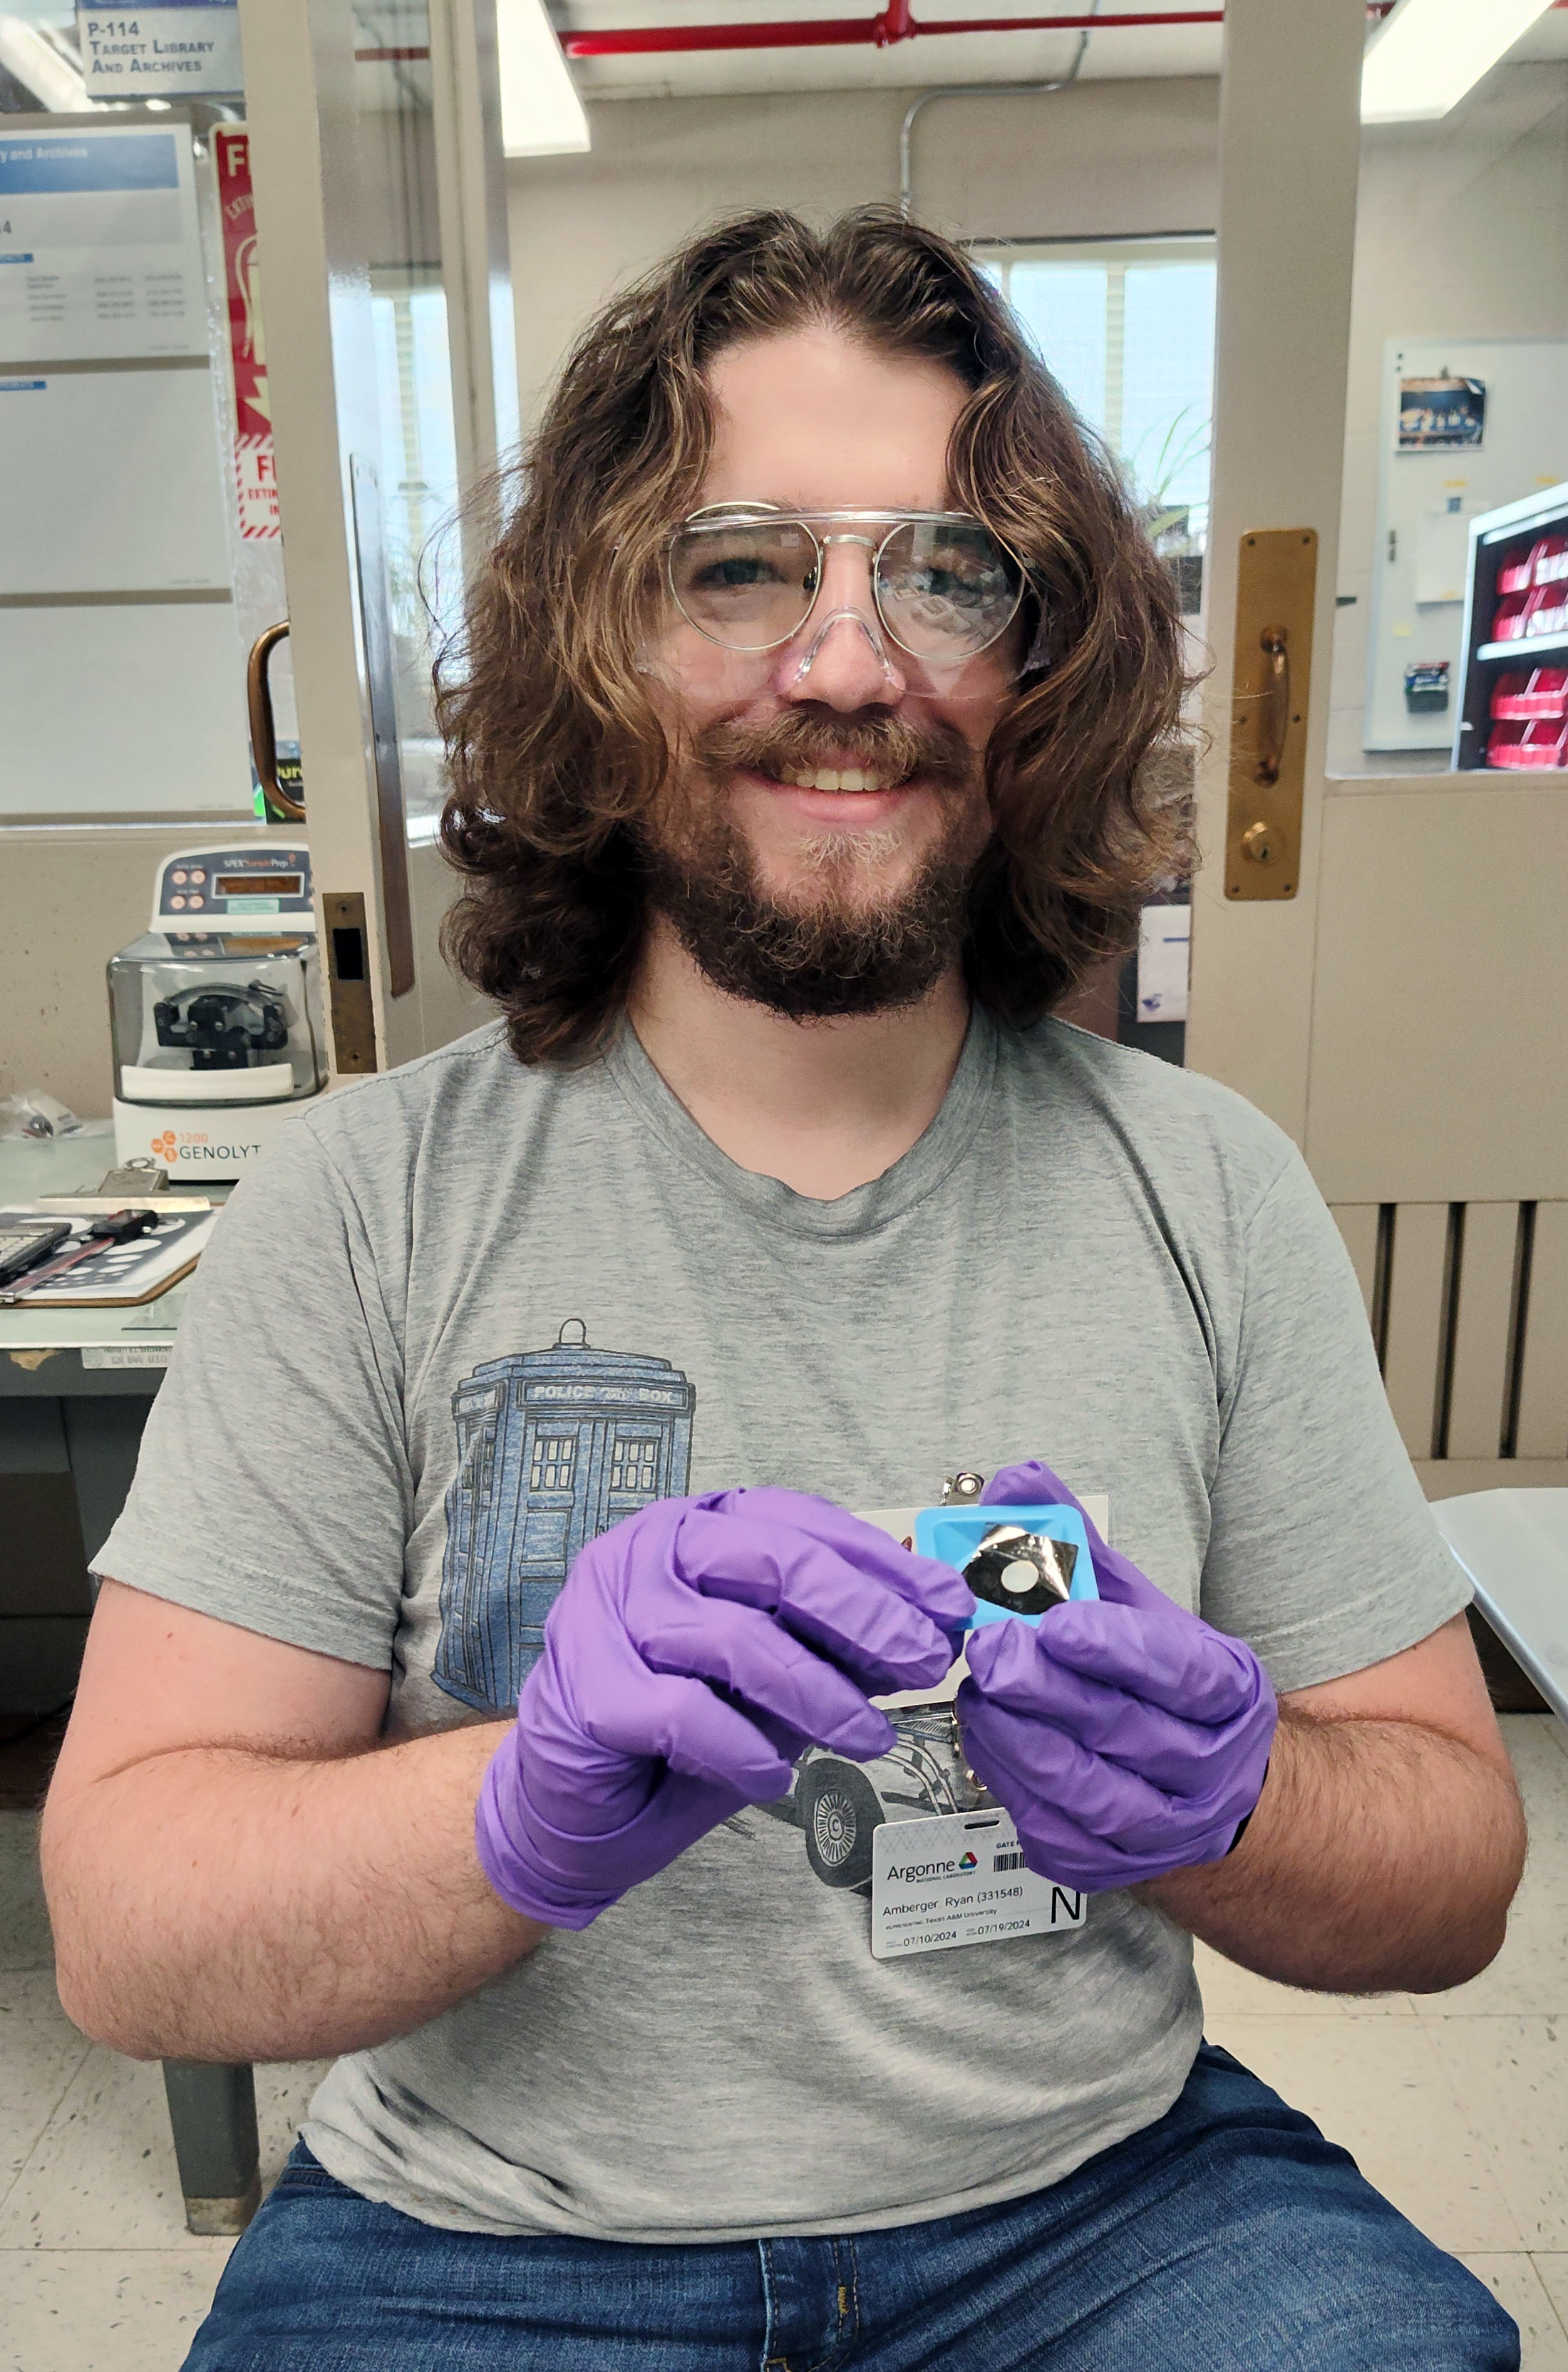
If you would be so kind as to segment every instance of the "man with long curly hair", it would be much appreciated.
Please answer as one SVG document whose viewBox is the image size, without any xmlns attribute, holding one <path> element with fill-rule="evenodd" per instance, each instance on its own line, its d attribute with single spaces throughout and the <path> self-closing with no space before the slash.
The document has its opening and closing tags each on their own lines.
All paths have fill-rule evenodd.
<svg viewBox="0 0 1568 2372">
<path fill-rule="evenodd" d="M 877 211 L 819 231 L 765 214 L 700 237 L 591 325 L 542 423 L 440 689 L 453 780 L 443 840 L 462 878 L 448 948 L 500 1018 L 462 1042 L 312 1107 L 237 1194 L 203 1266 L 105 1578 L 44 1838 L 64 2002 L 83 2027 L 126 2052 L 220 2061 L 338 2055 L 285 2171 L 232 2259 L 188 2363 L 208 2372 L 551 2366 L 552 2372 L 865 2372 L 1515 2366 L 1517 2334 L 1484 2287 L 1410 2227 L 1316 2128 L 1202 2036 L 1192 1937 L 1272 1979 L 1342 1993 L 1446 1987 L 1494 1955 L 1524 1852 L 1516 1793 L 1464 1626 L 1465 1580 L 1442 1549 L 1390 1421 L 1351 1267 L 1294 1146 L 1225 1090 L 1049 1017 L 1188 862 L 1178 767 L 1183 646 L 1171 592 L 1117 478 L 961 251 Z M 947 1479 L 970 1555 L 914 1523 Z"/>
</svg>

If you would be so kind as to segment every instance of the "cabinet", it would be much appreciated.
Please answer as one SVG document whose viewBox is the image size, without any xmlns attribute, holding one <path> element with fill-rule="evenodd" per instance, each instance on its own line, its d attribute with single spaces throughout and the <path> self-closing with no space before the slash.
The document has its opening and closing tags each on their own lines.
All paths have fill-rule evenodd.
<svg viewBox="0 0 1568 2372">
<path fill-rule="evenodd" d="M 1568 770 L 1568 483 L 1479 516 L 1471 522 L 1460 665 L 1462 690 L 1451 761 L 1456 772 L 1486 771 L 1515 775 Z"/>
</svg>

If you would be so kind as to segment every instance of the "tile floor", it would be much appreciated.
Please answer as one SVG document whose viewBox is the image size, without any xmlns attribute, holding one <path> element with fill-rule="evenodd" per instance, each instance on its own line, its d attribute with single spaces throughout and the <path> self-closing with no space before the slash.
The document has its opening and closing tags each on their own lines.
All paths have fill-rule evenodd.
<svg viewBox="0 0 1568 2372">
<path fill-rule="evenodd" d="M 1480 1979 L 1446 1995 L 1354 2002 L 1289 1993 L 1202 1953 L 1208 2030 L 1353 2152 L 1364 2169 L 1415 2222 L 1487 2280 L 1522 2326 L 1526 2372 L 1568 2372 L 1568 1733 L 1551 1716 L 1509 1716 L 1504 1725 L 1531 1812 L 1532 1857 L 1502 1956 Z M 53 1994 L 48 1932 L 37 1883 L 31 1815 L 3 1812 L 0 1827 L 0 2372 L 176 2372 L 230 2245 L 185 2233 L 158 2071 L 88 2044 L 64 2019 Z M 304 2065 L 261 2070 L 258 2079 L 264 2174 L 276 2174 L 319 2071 Z"/>
</svg>

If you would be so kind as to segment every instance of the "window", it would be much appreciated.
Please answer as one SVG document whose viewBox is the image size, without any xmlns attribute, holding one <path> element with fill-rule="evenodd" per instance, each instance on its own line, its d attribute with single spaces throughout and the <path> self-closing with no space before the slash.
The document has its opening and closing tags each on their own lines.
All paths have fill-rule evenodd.
<svg viewBox="0 0 1568 2372">
<path fill-rule="evenodd" d="M 656 1439 L 617 1437 L 611 1445 L 611 1466 L 610 1486 L 612 1493 L 628 1492 L 654 1493 L 657 1484 L 658 1444 Z"/>
<path fill-rule="evenodd" d="M 535 1437 L 529 1485 L 530 1494 L 541 1492 L 570 1492 L 573 1487 L 576 1446 L 575 1435 Z"/>
<path fill-rule="evenodd" d="M 383 518 L 394 649 L 394 689 L 410 838 L 418 843 L 431 842 L 446 791 L 441 745 L 431 710 L 431 664 L 436 647 L 459 622 L 463 576 L 457 526 L 458 479 L 446 299 L 437 265 L 373 268 L 371 285 L 381 438 Z"/>
<path fill-rule="evenodd" d="M 1195 237 L 1164 241 L 1101 242 L 980 251 L 977 261 L 1009 303 L 1026 334 L 1081 416 L 1118 458 L 1156 545 L 1177 574 L 1186 613 L 1197 611 L 1208 524 L 1216 270 L 1212 238 Z"/>
</svg>

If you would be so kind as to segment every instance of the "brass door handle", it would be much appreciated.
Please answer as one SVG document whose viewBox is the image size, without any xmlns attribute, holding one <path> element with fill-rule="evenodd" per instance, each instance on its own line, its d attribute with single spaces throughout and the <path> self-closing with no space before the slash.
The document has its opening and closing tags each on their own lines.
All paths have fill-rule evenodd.
<svg viewBox="0 0 1568 2372">
<path fill-rule="evenodd" d="M 1235 633 L 1231 664 L 1232 736 L 1227 766 L 1225 894 L 1228 901 L 1292 900 L 1300 890 L 1305 786 L 1306 731 L 1311 678 L 1318 537 L 1312 528 L 1249 529 L 1238 538 Z"/>
<path fill-rule="evenodd" d="M 1261 633 L 1260 645 L 1271 662 L 1264 690 L 1260 753 L 1256 772 L 1258 781 L 1271 785 L 1277 783 L 1282 770 L 1291 710 L 1291 687 L 1287 629 L 1280 625 L 1267 625 Z"/>
<path fill-rule="evenodd" d="M 267 802 L 274 806 L 288 820 L 304 820 L 306 806 L 282 788 L 278 780 L 276 738 L 270 677 L 270 657 L 279 643 L 290 634 L 287 619 L 264 628 L 252 645 L 247 665 L 247 700 L 253 762 Z"/>
</svg>

